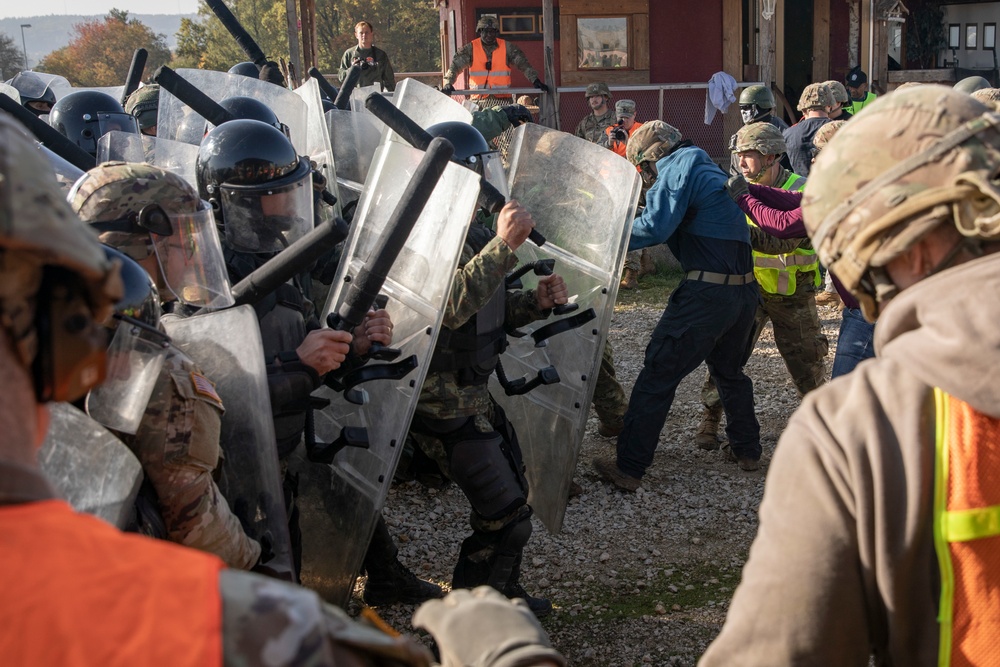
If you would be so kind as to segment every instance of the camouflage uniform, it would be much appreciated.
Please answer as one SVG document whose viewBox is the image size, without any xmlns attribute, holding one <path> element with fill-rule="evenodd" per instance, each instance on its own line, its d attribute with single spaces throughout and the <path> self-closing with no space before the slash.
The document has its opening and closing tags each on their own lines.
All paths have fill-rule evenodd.
<svg viewBox="0 0 1000 667">
<path fill-rule="evenodd" d="M 256 564 L 261 552 L 261 545 L 247 536 L 212 477 L 221 457 L 219 442 L 223 404 L 192 360 L 175 348 L 171 348 L 135 436 L 121 435 L 140 461 L 145 474 L 155 490 L 169 538 L 173 541 L 217 555 L 230 566 L 249 569 Z M 154 200 L 168 213 L 196 210 L 200 200 L 192 188 L 175 176 L 151 166 L 108 163 L 90 172 L 75 192 L 70 206 L 85 221 L 93 223 L 126 218 L 146 200 Z M 141 235 L 127 232 L 112 232 L 104 234 L 104 240 L 113 246 L 135 244 Z M 169 291 L 159 284 L 161 296 L 173 299 Z"/>
<path fill-rule="evenodd" d="M 585 139 L 593 143 L 602 144 L 606 136 L 606 128 L 616 124 L 616 119 L 614 109 L 609 107 L 605 114 L 597 115 L 589 112 L 578 124 L 575 131 L 575 136 Z"/>
</svg>

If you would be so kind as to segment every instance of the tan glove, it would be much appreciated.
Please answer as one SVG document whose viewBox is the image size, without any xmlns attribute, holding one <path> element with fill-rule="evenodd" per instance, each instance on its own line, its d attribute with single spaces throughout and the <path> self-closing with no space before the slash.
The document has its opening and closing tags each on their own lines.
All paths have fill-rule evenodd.
<svg viewBox="0 0 1000 667">
<path fill-rule="evenodd" d="M 461 589 L 453 591 L 442 600 L 432 600 L 424 603 L 413 615 L 413 627 L 428 631 L 435 638 L 440 651 L 442 667 L 526 667 L 543 664 L 551 664 L 563 667 L 567 664 L 564 658 L 552 648 L 548 637 L 538 621 L 522 600 L 509 600 L 490 586 L 481 586 L 471 590 Z"/>
</svg>

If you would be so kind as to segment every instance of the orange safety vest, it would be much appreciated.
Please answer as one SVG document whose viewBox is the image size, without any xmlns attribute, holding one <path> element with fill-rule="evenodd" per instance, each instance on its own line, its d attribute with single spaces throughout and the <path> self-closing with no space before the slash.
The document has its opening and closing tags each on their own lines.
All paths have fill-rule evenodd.
<svg viewBox="0 0 1000 667">
<path fill-rule="evenodd" d="M 0 662 L 6 667 L 34 667 L 46 665 L 73 667 L 142 665 L 147 666 L 218 666 L 222 664 L 222 608 L 217 575 L 225 566 L 221 560 L 211 555 L 120 531 L 96 518 L 75 512 L 61 499 L 0 506 L 0 590 L 4 591 L 0 611 Z"/>
<path fill-rule="evenodd" d="M 941 575 L 941 590 L 938 617 L 940 628 L 938 665 L 952 667 L 1000 665 L 1000 653 L 997 649 L 1000 635 L 1000 606 L 997 602 L 997 594 L 1000 589 L 1000 485 L 996 482 L 1000 474 L 1000 420 L 985 415 L 939 389 L 935 389 L 936 437 L 934 516 L 934 539 Z"/>
<path fill-rule="evenodd" d="M 626 157 L 626 143 L 618 142 L 611 139 L 611 133 L 614 128 L 618 126 L 613 125 L 605 128 L 605 133 L 608 137 L 608 145 L 614 152 L 622 157 Z M 632 128 L 627 132 L 630 138 L 642 125 L 642 123 L 634 122 Z"/>
<path fill-rule="evenodd" d="M 480 38 L 472 40 L 472 63 L 469 70 L 469 84 L 471 89 L 490 88 L 509 88 L 511 84 L 511 71 L 507 58 L 506 41 L 501 39 L 497 39 L 497 46 L 492 55 L 493 61 L 487 67 L 487 56 Z M 475 99 L 482 96 L 471 96 Z"/>
</svg>

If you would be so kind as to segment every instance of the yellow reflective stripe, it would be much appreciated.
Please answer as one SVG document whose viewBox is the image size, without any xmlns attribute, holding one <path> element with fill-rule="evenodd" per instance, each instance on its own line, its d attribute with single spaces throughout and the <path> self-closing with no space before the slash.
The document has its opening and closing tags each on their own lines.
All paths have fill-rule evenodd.
<svg viewBox="0 0 1000 667">
<path fill-rule="evenodd" d="M 965 510 L 945 511 L 942 526 L 945 539 L 949 542 L 962 542 L 1000 535 L 1000 505 L 988 507 Z"/>
<path fill-rule="evenodd" d="M 939 667 L 947 667 L 950 663 L 952 647 L 953 599 L 954 591 L 954 574 L 949 546 L 947 539 L 947 483 L 949 472 L 949 455 L 947 437 L 949 422 L 948 395 L 939 388 L 934 389 L 935 408 L 935 476 L 933 533 L 935 548 L 941 574 L 941 589 L 938 616 L 938 622 L 940 626 L 938 662 Z"/>
</svg>

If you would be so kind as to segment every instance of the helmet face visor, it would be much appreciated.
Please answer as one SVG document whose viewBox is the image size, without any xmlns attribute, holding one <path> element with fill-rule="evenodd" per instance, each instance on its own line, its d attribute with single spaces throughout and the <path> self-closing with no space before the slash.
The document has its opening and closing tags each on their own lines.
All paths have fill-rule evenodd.
<svg viewBox="0 0 1000 667">
<path fill-rule="evenodd" d="M 252 185 L 243 186 L 223 184 L 219 187 L 226 242 L 235 250 L 251 253 L 272 253 L 279 252 L 309 232 L 314 227 L 313 206 L 314 200 L 311 172 L 306 162 L 304 169 L 297 169 L 292 176 L 274 184 Z"/>
<path fill-rule="evenodd" d="M 507 176 L 503 166 L 501 158 L 498 152 L 491 152 L 479 155 L 478 157 L 481 162 L 482 170 L 482 174 L 486 181 L 496 188 L 500 193 L 504 195 L 505 199 L 509 199 L 509 191 L 507 181 Z"/>
<path fill-rule="evenodd" d="M 139 134 L 138 120 L 130 114 L 118 113 L 115 112 L 109 113 L 102 112 L 95 115 L 99 128 L 99 134 L 98 138 L 112 131 L 120 131 L 135 134 Z"/>
<path fill-rule="evenodd" d="M 166 235 L 151 232 L 150 237 L 167 290 L 182 303 L 194 306 L 216 309 L 230 306 L 234 303 L 231 292 L 221 246 L 212 210 L 206 205 L 194 214 L 169 214 L 170 233 Z"/>
</svg>

